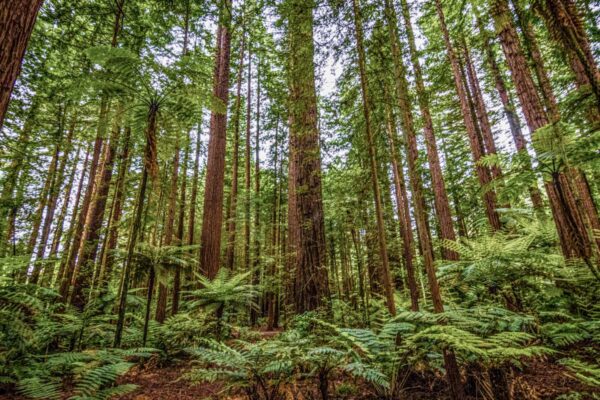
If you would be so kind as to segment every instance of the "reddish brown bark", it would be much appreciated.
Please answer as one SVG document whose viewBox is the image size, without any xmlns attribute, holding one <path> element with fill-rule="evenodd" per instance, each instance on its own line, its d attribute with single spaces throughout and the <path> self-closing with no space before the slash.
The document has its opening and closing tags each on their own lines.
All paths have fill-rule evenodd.
<svg viewBox="0 0 600 400">
<path fill-rule="evenodd" d="M 204 207 L 201 242 L 200 261 L 200 269 L 211 279 L 215 277 L 219 269 L 221 242 L 224 176 L 225 168 L 226 134 L 226 128 L 229 81 L 231 34 L 229 25 L 231 20 L 231 2 L 226 0 L 221 10 L 221 18 L 217 34 L 217 47 L 213 96 L 221 102 L 220 109 L 212 111 L 211 116 L 206 179 L 205 184 Z"/>
<path fill-rule="evenodd" d="M 516 13 L 517 21 L 523 35 L 523 43 L 531 64 L 530 64 L 536 76 L 542 97 L 543 104 L 552 121 L 558 120 L 559 116 L 559 112 L 556 98 L 553 92 L 550 80 L 546 73 L 545 63 L 543 58 L 531 23 L 528 17 L 518 1 L 512 1 L 514 9 Z"/>
<path fill-rule="evenodd" d="M 326 266 L 326 254 L 321 179 L 321 165 L 314 70 L 313 13 L 314 1 L 290 0 L 287 4 L 289 52 L 288 67 L 289 97 L 288 106 L 290 131 L 289 148 L 290 148 L 288 206 L 289 252 L 293 254 L 290 261 L 293 278 L 293 302 L 298 313 L 329 306 L 329 287 Z"/>
<path fill-rule="evenodd" d="M 470 90 L 473 97 L 473 101 L 475 108 L 475 114 L 479 123 L 481 133 L 486 155 L 497 155 L 497 151 L 491 126 L 484 101 L 482 92 L 477 74 L 466 41 L 463 42 L 463 47 L 465 63 Z M 501 169 L 498 165 L 494 165 L 491 169 L 492 175 L 494 179 L 501 179 L 502 175 Z"/>
<path fill-rule="evenodd" d="M 112 178 L 114 163 L 121 129 L 120 122 L 120 117 L 117 117 L 112 128 L 111 137 L 105 147 L 105 152 L 93 197 L 85 223 L 86 226 L 84 235 L 82 239 L 81 251 L 77 261 L 76 272 L 74 273 L 73 286 L 73 292 L 71 296 L 71 304 L 81 310 L 84 308 L 87 301 L 84 291 L 91 288 L 92 280 L 96 257 L 99 245 L 100 232 L 102 225 Z M 117 112 L 119 116 L 122 112 L 122 107 Z"/>
<path fill-rule="evenodd" d="M 547 0 L 543 1 L 536 0 L 536 7 L 543 17 L 551 34 L 567 54 L 571 68 L 575 74 L 576 84 L 580 88 L 589 86 L 595 98 L 596 108 L 593 118 L 594 122 L 600 122 L 600 73 L 593 55 L 587 33 L 576 3 L 572 0 Z"/>
<path fill-rule="evenodd" d="M 126 127 L 123 141 L 123 145 L 121 153 L 119 157 L 120 161 L 111 210 L 109 225 L 102 252 L 100 259 L 102 264 L 98 280 L 97 286 L 100 292 L 104 291 L 110 280 L 115 259 L 114 251 L 117 247 L 120 217 L 121 218 L 125 192 L 126 175 L 128 170 L 130 154 L 130 147 L 131 127 Z"/>
<path fill-rule="evenodd" d="M 72 244 L 72 238 L 76 224 L 83 188 L 90 159 L 90 154 L 93 146 L 89 146 L 86 152 L 85 159 L 78 183 L 78 187 L 73 208 L 72 210 L 69 229 L 67 230 L 68 234 L 64 244 L 65 248 L 64 248 L 61 261 L 55 282 L 55 287 L 60 288 L 66 267 L 65 257 L 70 251 L 70 247 Z M 58 244 L 56 248 L 58 250 Z"/>
<path fill-rule="evenodd" d="M 577 184 L 577 171 L 565 170 L 560 166 L 550 174 L 546 180 L 545 185 L 563 253 L 568 258 L 582 258 L 589 263 L 593 251 L 590 236 L 590 229 L 598 223 L 596 210 L 593 206 L 593 201 L 587 200 L 585 194 L 590 192 L 581 190 L 581 185 Z M 544 110 L 541 99 L 538 95 L 532 78 L 527 68 L 526 60 L 519 41 L 507 0 L 494 0 L 492 7 L 492 14 L 496 23 L 496 27 L 512 76 L 529 129 L 533 134 L 539 129 L 548 125 L 550 121 Z"/>
<path fill-rule="evenodd" d="M 58 251 L 63 233 L 64 224 L 68 211 L 70 203 L 77 167 L 80 162 L 80 155 L 81 147 L 78 147 L 76 154 L 72 162 L 73 163 L 64 189 L 63 200 L 56 224 L 51 245 L 50 247 L 49 258 L 55 258 L 58 253 Z M 48 286 L 52 283 L 52 279 L 54 275 L 55 267 L 55 262 L 52 260 L 50 264 L 45 265 L 42 276 L 41 284 L 44 286 Z"/>
<path fill-rule="evenodd" d="M 226 250 L 225 265 L 229 270 L 233 270 L 235 254 L 235 246 L 237 218 L 237 204 L 239 177 L 239 143 L 240 129 L 241 107 L 241 89 L 244 66 L 243 60 L 245 55 L 246 37 L 245 33 L 243 34 L 239 58 L 238 73 L 236 87 L 236 96 L 234 120 L 233 145 L 231 176 L 231 188 L 229 198 L 229 207 L 227 211 L 227 236 L 228 240 Z"/>
<path fill-rule="evenodd" d="M 195 143 L 196 143 L 193 172 L 192 180 L 191 184 L 190 205 L 187 240 L 188 245 L 195 245 L 195 227 L 196 205 L 198 190 L 199 170 L 200 144 L 201 144 L 200 137 L 200 126 L 198 129 Z"/>
<path fill-rule="evenodd" d="M 65 139 L 61 146 L 64 150 L 61 159 L 54 176 L 48 198 L 46 211 L 36 254 L 36 263 L 30 279 L 31 283 L 37 283 L 40 271 L 43 268 L 49 267 L 48 263 L 41 262 L 45 256 L 47 244 L 50 234 L 51 227 L 54 221 L 54 216 L 56 209 L 59 193 L 63 182 L 66 166 L 72 145 L 72 140 L 77 116 L 74 113 Z"/>
<path fill-rule="evenodd" d="M 165 225 L 164 236 L 162 244 L 165 246 L 171 246 L 173 241 L 175 222 L 175 216 L 177 204 L 177 191 L 179 176 L 179 163 L 180 161 L 179 148 L 177 144 L 171 165 L 172 165 L 171 177 L 169 189 L 167 205 L 167 212 Z M 158 323 L 163 323 L 166 317 L 168 289 L 165 283 L 159 282 L 155 319 Z"/>
<path fill-rule="evenodd" d="M 368 88 L 366 65 L 366 60 L 364 46 L 364 37 L 360 7 L 357 0 L 353 0 L 353 5 L 355 36 L 358 53 L 358 59 L 360 78 L 363 111 L 365 122 L 365 129 L 370 165 L 371 177 L 375 206 L 375 214 L 377 226 L 377 235 L 381 269 L 382 282 L 384 287 L 387 307 L 390 314 L 396 315 L 396 308 L 394 298 L 394 291 L 389 264 L 387 249 L 386 237 L 382 206 L 381 192 L 378 180 L 376 151 L 371 124 L 371 101 Z"/>
<path fill-rule="evenodd" d="M 251 241 L 250 233 L 251 215 L 250 217 L 251 205 L 251 127 L 252 119 L 251 121 L 252 79 L 252 55 L 250 50 L 248 53 L 247 87 L 246 98 L 247 102 L 246 109 L 246 122 L 244 164 L 244 176 L 245 180 L 244 191 L 244 271 L 249 271 L 251 263 L 250 241 Z"/>
<path fill-rule="evenodd" d="M 480 33 L 483 38 L 483 48 L 486 62 L 495 84 L 495 87 L 503 106 L 504 113 L 508 121 L 514 143 L 517 150 L 525 160 L 525 170 L 530 171 L 532 170 L 531 160 L 527 151 L 526 145 L 527 141 L 522 131 L 520 121 L 500 70 L 496 58 L 489 35 L 484 26 L 480 17 L 477 14 L 477 23 Z M 533 184 L 529 190 L 533 208 L 540 211 L 543 207 L 543 201 L 537 184 Z"/>
<path fill-rule="evenodd" d="M 449 32 L 445 22 L 445 18 L 440 0 L 436 0 L 436 7 L 442 30 L 448 58 L 450 62 L 455 85 L 466 129 L 478 179 L 481 187 L 484 188 L 488 187 L 491 181 L 491 177 L 488 169 L 478 163 L 484 153 L 483 148 L 478 136 L 477 128 L 469 104 L 467 94 L 463 85 L 463 75 L 451 41 Z M 495 230 L 499 230 L 501 227 L 500 219 L 496 211 L 496 195 L 492 190 L 484 189 L 483 197 L 486 214 L 490 226 Z"/>
<path fill-rule="evenodd" d="M 423 128 L 428 159 L 432 182 L 432 187 L 434 194 L 434 201 L 436 214 L 440 228 L 440 235 L 442 239 L 452 241 L 456 240 L 456 236 L 452 219 L 452 214 L 443 175 L 431 116 L 428 96 L 425 87 L 422 69 L 420 63 L 416 46 L 409 7 L 406 0 L 401 0 L 402 13 L 408 40 L 411 63 L 415 76 L 416 89 L 420 112 L 424 127 Z M 458 254 L 448 249 L 442 248 L 442 255 L 444 259 L 455 260 L 458 258 Z"/>
<path fill-rule="evenodd" d="M 106 122 L 108 110 L 108 100 L 104 97 L 101 102 L 99 119 L 97 133 L 94 145 L 86 190 L 83 199 L 81 209 L 79 212 L 71 239 L 72 242 L 69 248 L 69 251 L 63 258 L 64 267 L 60 265 L 64 272 L 60 286 L 59 291 L 64 303 L 68 300 L 69 292 L 71 281 L 74 275 L 77 259 L 84 233 L 86 218 L 89 210 L 93 195 L 101 152 L 102 150 L 106 128 Z"/>
<path fill-rule="evenodd" d="M 17 0 L 9 5 L 5 3 L 0 9 L 0 130 L 2 126 L 15 82 L 20 73 L 22 61 L 26 51 L 27 45 L 35 23 L 38 12 L 42 4 L 43 0 Z"/>
</svg>

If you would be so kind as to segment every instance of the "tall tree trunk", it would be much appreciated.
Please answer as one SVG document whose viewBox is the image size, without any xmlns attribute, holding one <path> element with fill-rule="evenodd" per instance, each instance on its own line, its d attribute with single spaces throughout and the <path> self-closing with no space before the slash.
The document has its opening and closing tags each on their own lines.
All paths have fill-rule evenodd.
<svg viewBox="0 0 600 400">
<path fill-rule="evenodd" d="M 546 73 L 546 68 L 534 31 L 533 27 L 525 12 L 518 1 L 511 0 L 517 17 L 517 22 L 523 35 L 523 42 L 533 70 L 536 76 L 542 96 L 543 103 L 550 119 L 554 122 L 559 119 L 559 112 L 556 98 L 553 92 L 550 80 Z"/>
<path fill-rule="evenodd" d="M 191 132 L 188 132 L 186 141 L 184 158 L 182 167 L 181 182 L 178 218 L 176 236 L 177 246 L 183 246 L 184 240 L 185 217 L 186 203 L 187 181 L 187 174 L 189 159 L 189 148 L 190 142 L 189 137 Z M 174 273 L 172 297 L 172 303 L 171 314 L 174 315 L 178 313 L 181 287 L 181 269 L 179 265 L 176 265 Z"/>
<path fill-rule="evenodd" d="M 593 122 L 600 123 L 600 75 L 583 22 L 575 1 L 571 0 L 549 0 L 541 1 L 537 0 L 534 4 L 543 17 L 550 32 L 566 53 L 571 67 L 575 75 L 576 83 L 579 88 L 589 86 L 595 98 L 596 109 L 593 118 Z"/>
<path fill-rule="evenodd" d="M 208 149 L 207 171 L 205 187 L 203 220 L 202 227 L 200 262 L 201 270 L 211 279 L 215 277 L 219 269 L 221 242 L 222 219 L 226 140 L 227 105 L 228 101 L 231 37 L 230 27 L 231 19 L 231 0 L 225 0 L 221 9 L 219 26 L 217 35 L 218 37 L 213 94 L 221 103 L 222 110 L 216 110 L 211 113 L 210 134 Z"/>
<path fill-rule="evenodd" d="M 256 122 L 255 145 L 255 168 L 254 193 L 255 197 L 254 206 L 254 237 L 253 274 L 253 285 L 258 286 L 260 283 L 260 270 L 259 268 L 261 264 L 260 259 L 260 231 L 261 227 L 260 220 L 260 114 L 261 101 L 260 78 L 260 60 L 257 63 L 257 85 Z M 257 310 L 253 308 L 251 311 L 251 325 L 256 325 L 258 317 Z"/>
<path fill-rule="evenodd" d="M 533 169 L 530 157 L 526 145 L 527 141 L 521 129 L 521 123 L 499 67 L 492 45 L 489 35 L 478 13 L 476 19 L 480 34 L 483 39 L 483 48 L 486 62 L 495 84 L 495 86 L 503 106 L 503 110 L 509 125 L 515 146 L 520 155 L 524 160 L 525 165 L 524 167 L 525 171 L 530 171 Z M 537 210 L 542 210 L 544 205 L 537 183 L 533 183 L 529 190 L 533 207 Z"/>
<path fill-rule="evenodd" d="M 75 157 L 73 158 L 71 170 L 64 189 L 63 202 L 58 217 L 50 249 L 49 256 L 50 259 L 55 258 L 58 253 L 61 240 L 63 234 L 64 224 L 68 211 L 70 203 L 72 191 L 78 166 L 80 162 L 80 156 L 81 148 L 79 145 Z M 48 286 L 52 283 L 52 279 L 54 275 L 56 261 L 51 259 L 50 263 L 45 265 L 42 276 L 41 284 L 44 286 Z M 86 166 L 84 162 L 84 170 Z"/>
<path fill-rule="evenodd" d="M 42 224 L 42 218 L 47 205 L 52 206 L 51 202 L 51 191 L 55 184 L 60 151 L 60 143 L 56 143 L 51 161 L 49 166 L 49 170 L 40 194 L 38 205 L 33 216 L 32 227 L 27 246 L 27 253 L 33 261 L 34 256 L 33 252 L 40 232 L 40 228 Z M 36 260 L 29 282 L 34 284 L 37 283 L 41 269 L 41 260 Z"/>
<path fill-rule="evenodd" d="M 88 301 L 83 291 L 91 289 L 92 280 L 96 257 L 99 245 L 100 231 L 102 227 L 113 171 L 113 166 L 119 141 L 121 126 L 121 116 L 123 112 L 123 108 L 121 104 L 117 110 L 117 115 L 113 124 L 111 135 L 108 142 L 105 146 L 104 161 L 100 167 L 100 173 L 97 179 L 97 186 L 94 190 L 94 194 L 90 204 L 88 213 L 85 223 L 86 227 L 82 239 L 80 254 L 78 258 L 73 280 L 73 292 L 71 296 L 71 304 L 82 311 Z"/>
<path fill-rule="evenodd" d="M 375 143 L 373 136 L 371 124 L 371 100 L 369 96 L 366 67 L 366 59 L 365 55 L 361 12 L 358 0 L 353 0 L 354 23 L 355 27 L 355 35 L 357 47 L 362 99 L 363 105 L 363 112 L 365 120 L 365 131 L 370 162 L 371 176 L 374 197 L 377 229 L 377 235 L 381 268 L 382 281 L 385 292 L 388 310 L 392 315 L 396 315 L 396 308 L 394 298 L 394 292 L 388 258 L 380 188 L 378 179 Z"/>
<path fill-rule="evenodd" d="M 77 217 L 79 209 L 85 180 L 90 160 L 90 154 L 93 146 L 88 146 L 88 147 L 78 183 L 78 187 L 70 219 L 70 224 L 64 244 L 64 249 L 62 253 L 62 258 L 57 275 L 55 283 L 55 286 L 59 289 L 62 283 L 63 278 L 65 274 L 66 265 L 65 258 L 70 251 L 70 247 L 74 244 L 72 239 L 77 221 Z"/>
<path fill-rule="evenodd" d="M 412 25 L 410 12 L 407 0 L 401 0 L 402 13 L 407 36 L 412 67 L 415 75 L 416 89 L 420 112 L 424 127 L 423 128 L 431 177 L 434 196 L 434 202 L 436 214 L 440 228 L 440 235 L 443 240 L 456 241 L 456 236 L 453 225 L 452 218 L 452 214 L 442 171 L 441 166 L 430 109 L 428 94 L 425 87 L 422 69 L 420 63 L 413 30 Z M 443 248 L 442 253 L 443 258 L 449 260 L 458 260 L 458 254 L 451 250 Z M 386 7 L 390 10 L 388 24 L 392 24 L 396 20 L 394 7 L 390 4 Z"/>
<path fill-rule="evenodd" d="M 267 304 L 267 330 L 273 330 L 276 326 L 276 313 L 277 291 L 276 289 L 277 285 L 276 278 L 279 260 L 278 257 L 280 244 L 279 243 L 279 223 L 281 203 L 281 177 L 278 164 L 282 164 L 279 158 L 279 117 L 276 124 L 274 142 L 274 165 L 273 206 L 271 220 L 271 240 L 270 253 L 272 260 L 268 266 L 268 276 L 276 282 L 275 284 L 266 286 L 265 296 Z"/>
<path fill-rule="evenodd" d="M 149 171 L 155 161 L 150 159 L 156 156 L 155 141 L 157 129 L 157 118 L 158 108 L 156 105 L 152 105 L 149 110 L 147 120 L 145 153 L 144 158 L 144 162 L 137 200 L 135 206 L 133 221 L 127 248 L 127 253 L 123 269 L 122 276 L 121 286 L 117 311 L 118 315 L 113 346 L 117 348 L 121 345 L 122 334 L 124 326 L 128 292 L 135 248 L 142 223 L 142 218 Z M 155 170 L 154 174 L 158 173 Z"/>
<path fill-rule="evenodd" d="M 25 121 L 17 137 L 11 157 L 11 162 L 7 169 L 7 173 L 2 182 L 2 192 L 0 196 L 0 255 L 4 256 L 8 254 L 8 250 L 14 230 L 11 216 L 16 216 L 21 205 L 17 198 L 16 193 L 19 181 L 23 179 L 27 165 L 26 161 L 31 140 L 31 133 L 39 107 L 40 102 L 37 95 L 33 99 L 26 116 Z"/>
<path fill-rule="evenodd" d="M 179 176 L 179 172 L 180 152 L 179 145 L 177 143 L 172 161 L 172 168 L 167 207 L 167 212 L 163 243 L 164 246 L 171 246 L 173 241 L 175 222 L 175 216 L 177 205 L 177 191 Z M 168 289 L 165 283 L 159 282 L 157 302 L 155 320 L 160 323 L 163 323 L 166 317 L 167 299 Z"/>
<path fill-rule="evenodd" d="M 9 6 L 7 4 L 0 8 L 0 130 L 2 126 L 15 82 L 20 72 L 22 63 L 30 36 L 32 32 L 38 12 L 42 4 L 43 0 L 17 0 Z"/>
<path fill-rule="evenodd" d="M 245 151 L 244 157 L 245 165 L 244 175 L 245 179 L 244 192 L 244 272 L 250 271 L 251 261 L 250 242 L 251 226 L 251 133 L 252 89 L 251 82 L 252 84 L 252 56 L 251 51 L 249 48 L 248 57 L 247 92 L 246 97 L 247 102 L 246 113 Z"/>
<path fill-rule="evenodd" d="M 187 241 L 190 246 L 195 244 L 196 203 L 197 199 L 198 190 L 199 172 L 199 163 L 201 143 L 200 137 L 201 131 L 199 125 L 198 128 L 195 144 L 196 144 L 194 160 L 193 173 L 191 185 L 190 204 L 190 208 L 188 224 L 188 228 Z"/>
<path fill-rule="evenodd" d="M 473 97 L 473 101 L 475 108 L 475 114 L 479 123 L 480 128 L 486 155 L 497 155 L 497 150 L 491 126 L 484 101 L 482 91 L 477 73 L 472 60 L 471 55 L 466 42 L 463 37 L 463 48 L 467 78 L 471 93 Z M 501 169 L 498 165 L 494 165 L 491 169 L 492 175 L 494 179 L 502 179 L 502 173 Z"/>
<path fill-rule="evenodd" d="M 477 128 L 475 124 L 463 83 L 463 75 L 457 58 L 453 48 L 448 29 L 445 22 L 445 18 L 440 0 L 435 0 L 436 8 L 441 27 L 448 58 L 450 62 L 456 90 L 459 98 L 461 110 L 463 117 L 478 178 L 481 188 L 487 188 L 492 180 L 488 169 L 478 163 L 484 153 L 483 147 L 478 137 Z M 490 225 L 494 230 L 499 230 L 501 227 L 500 219 L 496 211 L 496 196 L 494 191 L 487 189 L 484 191 L 483 198 L 487 218 Z"/>
<path fill-rule="evenodd" d="M 119 226 L 125 195 L 125 186 L 130 159 L 131 131 L 131 127 L 125 127 L 125 132 L 122 149 L 119 159 L 120 161 L 111 208 L 110 218 L 101 257 L 100 258 L 102 266 L 99 274 L 97 286 L 99 293 L 105 291 L 112 275 L 112 271 L 115 261 L 115 256 L 114 251 L 117 249 Z"/>
<path fill-rule="evenodd" d="M 573 180 L 573 173 L 569 171 L 562 171 L 563 166 L 559 166 L 546 179 L 545 185 L 564 256 L 568 258 L 583 258 L 594 272 L 590 258 L 593 252 L 591 239 L 589 235 L 588 224 L 592 227 L 598 222 L 590 220 L 596 210 L 589 210 L 578 199 L 582 195 L 579 186 Z M 538 95 L 532 78 L 527 68 L 525 56 L 520 44 L 507 0 L 494 0 L 491 9 L 503 50 L 508 63 L 526 121 L 532 134 L 539 129 L 546 126 L 551 122 L 544 110 L 541 99 Z"/>
<path fill-rule="evenodd" d="M 62 146 L 64 148 L 60 163 L 55 173 L 48 198 L 46 211 L 36 254 L 36 261 L 32 275 L 30 279 L 31 283 L 37 283 L 42 268 L 48 267 L 47 263 L 43 262 L 50 233 L 51 228 L 54 221 L 54 216 L 58 199 L 59 192 L 63 182 L 66 166 L 72 146 L 72 140 L 75 128 L 77 113 L 75 113 L 71 120 L 67 135 Z"/>
<path fill-rule="evenodd" d="M 38 205 L 35 212 L 34 212 L 31 231 L 28 241 L 27 248 L 27 254 L 33 257 L 35 248 L 42 224 L 42 218 L 47 205 L 51 202 L 52 193 L 55 183 L 59 160 L 59 157 L 62 146 L 64 126 L 64 121 L 67 107 L 59 106 L 57 118 L 57 130 L 55 134 L 56 143 L 54 149 L 53 155 L 49 165 L 49 169 L 40 194 Z M 34 277 L 36 282 L 39 274 L 39 265 Z"/>
<path fill-rule="evenodd" d="M 237 232 L 237 204 L 239 177 L 239 149 L 241 106 L 241 90 L 244 67 L 244 61 L 246 42 L 246 34 L 245 31 L 242 37 L 242 42 L 240 50 L 237 81 L 236 88 L 236 96 L 234 120 L 233 147 L 231 177 L 231 188 L 229 200 L 229 207 L 226 220 L 227 224 L 227 243 L 225 261 L 225 266 L 230 270 L 234 269 L 236 230 Z"/>
<path fill-rule="evenodd" d="M 319 137 L 317 122 L 317 105 L 314 70 L 313 11 L 315 4 L 314 0 L 288 0 L 286 9 L 288 22 L 287 33 L 289 44 L 288 72 L 289 92 L 288 107 L 290 131 L 290 147 L 288 205 L 289 209 L 288 224 L 290 241 L 288 251 L 294 254 L 291 258 L 294 287 L 293 289 L 295 310 L 299 313 L 324 307 L 329 308 L 329 288 L 326 264 L 326 252 L 321 177 L 321 163 Z"/>
<path fill-rule="evenodd" d="M 59 290 L 59 293 L 64 303 L 68 300 L 71 281 L 74 276 L 75 269 L 77 262 L 77 256 L 79 252 L 83 237 L 85 227 L 85 223 L 92 199 L 94 190 L 100 157 L 107 128 L 107 124 L 109 101 L 104 94 L 101 101 L 96 138 L 95 138 L 87 185 L 80 210 L 75 224 L 68 253 L 63 256 L 64 267 L 60 265 L 64 272 Z"/>
<path fill-rule="evenodd" d="M 414 241 L 407 194 L 404 175 L 396 143 L 396 137 L 397 133 L 395 120 L 388 102 L 385 102 L 386 108 L 386 113 L 388 140 L 390 147 L 394 185 L 396 198 L 399 227 L 403 245 L 403 255 L 405 266 L 407 273 L 407 287 L 408 285 L 411 301 L 411 310 L 416 311 L 419 307 L 419 293 L 415 276 L 414 255 L 415 257 Z"/>
</svg>

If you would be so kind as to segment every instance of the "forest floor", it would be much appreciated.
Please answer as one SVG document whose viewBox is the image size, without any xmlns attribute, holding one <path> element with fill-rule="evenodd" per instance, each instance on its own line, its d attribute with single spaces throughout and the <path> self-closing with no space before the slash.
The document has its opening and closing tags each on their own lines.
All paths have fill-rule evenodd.
<svg viewBox="0 0 600 400">
<path fill-rule="evenodd" d="M 135 391 L 121 398 L 123 400 L 194 400 L 207 399 L 238 400 L 247 399 L 241 395 L 228 395 L 224 393 L 221 385 L 213 383 L 192 384 L 188 381 L 181 378 L 191 367 L 187 361 L 167 367 L 136 367 L 121 379 L 118 383 L 133 383 L 139 386 Z M 547 361 L 536 361 L 528 364 L 521 373 L 515 376 L 515 384 L 520 386 L 520 393 L 529 393 L 529 396 L 518 398 L 536 400 L 555 399 L 561 395 L 576 392 L 594 393 L 600 396 L 600 388 L 592 388 L 581 383 L 569 375 L 565 368 Z M 414 379 L 410 381 L 402 399 L 410 400 L 446 399 L 447 395 L 444 381 L 431 376 L 430 379 Z M 331 399 L 356 400 L 373 400 L 378 398 L 369 394 L 366 388 L 358 387 L 355 393 L 342 396 L 334 395 Z M 311 400 L 320 398 L 315 394 L 293 397 L 293 390 L 289 390 L 289 394 L 285 400 Z M 583 400 L 591 397 L 579 397 Z"/>
<path fill-rule="evenodd" d="M 192 383 L 183 376 L 193 368 L 191 360 L 180 360 L 163 366 L 151 361 L 134 367 L 117 381 L 118 384 L 134 384 L 138 386 L 136 390 L 117 399 L 121 400 L 247 400 L 242 393 L 228 393 L 222 383 Z M 520 370 L 513 375 L 512 384 L 518 395 L 514 396 L 515 400 L 525 399 L 537 400 L 554 399 L 569 393 L 587 393 L 579 397 L 568 397 L 583 400 L 600 398 L 600 387 L 595 388 L 586 385 L 574 378 L 564 366 L 555 363 L 549 359 L 526 362 Z M 402 397 L 403 400 L 449 399 L 444 377 L 430 375 L 414 375 L 407 379 Z M 335 377 L 330 385 L 331 400 L 374 400 L 378 399 L 367 386 L 349 377 Z M 294 386 L 284 387 L 285 400 L 313 400 L 320 399 L 314 388 L 314 382 L 297 382 Z M 263 340 L 268 340 L 281 331 L 259 331 Z M 336 389 L 343 383 L 351 383 L 353 390 L 343 394 Z M 27 400 L 22 396 L 0 394 L 0 400 Z M 65 393 L 65 400 L 73 393 Z M 469 400 L 481 399 L 477 397 L 468 397 Z M 577 353 L 577 348 L 569 350 Z"/>
</svg>

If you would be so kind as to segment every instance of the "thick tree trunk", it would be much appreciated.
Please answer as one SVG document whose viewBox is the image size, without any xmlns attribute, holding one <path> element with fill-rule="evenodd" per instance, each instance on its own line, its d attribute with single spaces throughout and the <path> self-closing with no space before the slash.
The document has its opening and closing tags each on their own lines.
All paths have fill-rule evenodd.
<svg viewBox="0 0 600 400">
<path fill-rule="evenodd" d="M 312 0 L 287 0 L 289 53 L 288 65 L 289 99 L 288 106 L 290 130 L 289 190 L 288 195 L 289 219 L 288 224 L 290 241 L 288 251 L 292 253 L 293 294 L 296 312 L 299 313 L 324 307 L 329 308 L 329 288 L 326 264 L 326 253 L 321 178 L 321 165 L 314 69 L 313 12 L 316 3 Z"/>
<path fill-rule="evenodd" d="M 211 117 L 206 180 L 205 186 L 204 205 L 201 242 L 200 263 L 201 271 L 211 279 L 215 277 L 219 269 L 220 258 L 223 202 L 223 194 L 225 163 L 226 139 L 227 105 L 228 101 L 231 37 L 230 25 L 231 19 L 231 0 L 225 0 L 221 13 L 218 31 L 218 43 L 215 70 L 213 95 L 221 102 L 222 109 L 213 111 Z"/>
<path fill-rule="evenodd" d="M 394 298 L 394 293 L 387 251 L 387 247 L 380 189 L 378 179 L 375 143 L 372 132 L 371 123 L 371 100 L 369 95 L 366 68 L 366 59 L 365 55 L 361 12 L 358 0 L 353 0 L 354 23 L 355 27 L 355 35 L 358 53 L 358 58 L 363 108 L 363 112 L 365 120 L 365 131 L 370 162 L 371 176 L 374 197 L 377 228 L 377 235 L 381 268 L 382 282 L 384 286 L 388 310 L 392 315 L 396 315 L 396 308 Z"/>
<path fill-rule="evenodd" d="M 16 0 L 16 2 L 0 7 L 0 130 L 2 126 L 15 82 L 20 73 L 22 61 L 26 50 L 29 39 L 33 29 L 38 12 L 42 4 L 43 0 Z"/>
</svg>

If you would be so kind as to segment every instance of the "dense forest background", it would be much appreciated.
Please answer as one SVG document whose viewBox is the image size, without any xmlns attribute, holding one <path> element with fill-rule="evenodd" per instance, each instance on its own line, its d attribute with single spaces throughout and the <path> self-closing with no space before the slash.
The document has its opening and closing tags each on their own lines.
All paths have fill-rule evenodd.
<svg viewBox="0 0 600 400">
<path fill-rule="evenodd" d="M 0 398 L 77 399 L 371 399 L 596 399 L 600 397 L 600 80 L 600 3 L 594 0 L 217 0 L 4 0 L 0 2 Z"/>
</svg>

